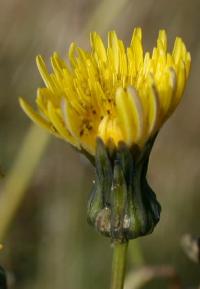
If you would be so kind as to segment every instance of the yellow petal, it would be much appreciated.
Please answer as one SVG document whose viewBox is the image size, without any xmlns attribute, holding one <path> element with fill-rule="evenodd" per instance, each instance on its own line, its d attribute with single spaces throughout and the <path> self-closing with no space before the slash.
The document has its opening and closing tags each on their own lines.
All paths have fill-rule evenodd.
<svg viewBox="0 0 200 289">
<path fill-rule="evenodd" d="M 51 123 L 47 121 L 32 109 L 32 108 L 23 98 L 19 98 L 19 102 L 21 107 L 23 110 L 31 120 L 40 126 L 44 128 L 50 132 L 56 135 L 57 136 L 59 136 L 56 132 Z"/>
<path fill-rule="evenodd" d="M 164 30 L 160 30 L 159 33 L 157 42 L 157 46 L 160 52 L 166 53 L 167 49 L 167 38 L 166 31 Z"/>
<path fill-rule="evenodd" d="M 135 62 L 135 66 L 137 72 L 143 64 L 143 55 L 142 38 L 142 32 L 141 28 L 135 28 L 133 34 L 131 42 L 131 48 L 132 48 Z"/>
<path fill-rule="evenodd" d="M 146 139 L 150 136 L 154 134 L 159 128 L 160 124 L 159 120 L 160 112 L 160 106 L 158 94 L 154 86 L 153 85 L 149 88 L 148 93 L 148 126 L 147 135 Z"/>
<path fill-rule="evenodd" d="M 80 148 L 80 147 L 76 139 L 74 138 L 73 137 L 66 128 L 62 120 L 56 111 L 54 107 L 51 102 L 48 102 L 48 109 L 49 117 L 52 123 L 58 132 L 60 136 L 73 145 L 78 148 Z"/>
<path fill-rule="evenodd" d="M 107 57 L 106 50 L 104 46 L 103 42 L 100 36 L 95 32 L 94 32 L 90 34 L 90 40 L 91 46 L 93 49 L 94 53 L 98 54 L 97 55 L 97 59 L 102 61 L 105 62 L 107 61 Z"/>
<path fill-rule="evenodd" d="M 53 82 L 50 76 L 50 74 L 49 74 L 44 61 L 41 55 L 40 55 L 36 57 L 36 63 L 39 71 L 41 75 L 46 86 L 53 92 L 55 87 L 54 86 Z"/>
<path fill-rule="evenodd" d="M 137 142 L 140 138 L 142 133 L 143 125 L 143 121 L 142 108 L 141 103 L 136 91 L 132 88 L 128 88 L 128 92 L 127 92 L 122 88 L 118 88 L 116 94 L 116 106 L 118 114 L 121 127 L 124 134 L 126 143 L 130 145 Z"/>
<path fill-rule="evenodd" d="M 69 52 L 68 53 L 70 62 L 73 68 L 74 67 L 76 66 L 76 64 L 75 51 L 77 46 L 76 45 L 75 43 L 71 43 L 70 47 L 69 48 Z"/>
<path fill-rule="evenodd" d="M 112 53 L 113 60 L 116 73 L 118 73 L 119 65 L 119 48 L 118 39 L 116 33 L 113 31 L 108 33 L 108 47 L 111 49 Z"/>
<path fill-rule="evenodd" d="M 176 74 L 176 93 L 175 91 L 174 99 L 172 105 L 172 110 L 174 110 L 178 104 L 181 98 L 185 87 L 186 81 L 186 70 L 185 65 L 183 61 L 182 60 L 178 66 L 178 68 Z"/>
</svg>

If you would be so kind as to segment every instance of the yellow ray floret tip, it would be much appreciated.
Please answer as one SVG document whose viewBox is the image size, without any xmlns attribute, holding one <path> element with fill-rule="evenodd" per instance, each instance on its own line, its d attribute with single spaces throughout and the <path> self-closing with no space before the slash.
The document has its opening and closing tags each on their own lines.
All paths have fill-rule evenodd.
<svg viewBox="0 0 200 289">
<path fill-rule="evenodd" d="M 20 97 L 19 100 L 20 105 L 23 110 L 31 120 L 40 126 L 52 132 L 52 128 L 51 124 L 42 117 L 32 109 L 32 108 L 24 99 Z"/>
</svg>

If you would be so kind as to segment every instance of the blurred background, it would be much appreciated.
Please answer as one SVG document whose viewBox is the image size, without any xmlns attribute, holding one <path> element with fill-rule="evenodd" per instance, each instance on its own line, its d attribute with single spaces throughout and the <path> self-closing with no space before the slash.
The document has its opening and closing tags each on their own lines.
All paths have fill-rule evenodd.
<svg viewBox="0 0 200 289">
<path fill-rule="evenodd" d="M 42 0 L 1 0 L 0 21 L 0 166 L 5 176 L 0 182 L 2 209 L 0 206 L 0 234 L 4 247 L 0 254 L 0 263 L 9 273 L 10 288 L 21 289 L 58 289 L 109 288 L 109 283 L 112 252 L 109 241 L 95 232 L 86 222 L 86 206 L 94 174 L 93 169 L 83 156 L 79 155 L 63 141 L 48 136 L 38 128 L 27 141 L 27 135 L 32 123 L 19 108 L 18 97 L 23 96 L 33 104 L 37 87 L 41 86 L 42 82 L 35 64 L 35 56 L 42 53 L 47 61 L 55 50 L 65 57 L 70 43 L 75 40 L 81 47 L 88 48 L 90 30 L 96 30 L 106 39 L 106 31 L 115 29 L 120 37 L 128 45 L 134 26 L 143 27 L 143 42 L 146 49 L 152 49 L 159 29 L 165 28 L 168 34 L 170 50 L 177 34 L 183 38 L 192 56 L 192 67 L 191 74 L 183 100 L 175 113 L 162 129 L 158 137 L 151 156 L 149 171 L 149 179 L 162 206 L 161 220 L 152 235 L 140 239 L 137 248 L 132 243 L 129 249 L 128 272 L 138 264 L 154 265 L 167 264 L 175 267 L 185 286 L 194 286 L 200 282 L 200 268 L 187 259 L 180 246 L 181 236 L 188 232 L 198 236 L 200 232 L 200 100 L 199 93 L 200 53 L 199 18 L 200 0 L 170 0 L 166 1 L 156 0 L 110 0 L 106 1 L 88 0 Z M 5 220 L 5 215 L 9 210 L 9 203 L 3 204 L 7 190 L 10 200 L 10 205 L 15 198 L 15 190 L 22 191 L 19 203 L 6 225 L 2 224 Z M 144 288 L 168 288 L 156 281 Z M 26 152 L 19 156 L 23 149 L 25 137 Z M 134 247 L 138 249 L 134 254 Z M 26 177 L 28 182 L 23 183 Z"/>
</svg>

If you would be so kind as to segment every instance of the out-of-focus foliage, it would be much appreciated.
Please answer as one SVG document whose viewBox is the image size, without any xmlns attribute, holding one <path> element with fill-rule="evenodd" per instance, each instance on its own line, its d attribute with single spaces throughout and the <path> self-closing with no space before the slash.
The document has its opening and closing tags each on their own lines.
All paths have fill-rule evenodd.
<svg viewBox="0 0 200 289">
<path fill-rule="evenodd" d="M 199 109 L 200 105 L 199 90 L 200 60 L 199 14 L 200 6 L 199 0 L 177 0 L 171 1 L 147 0 L 138 0 L 126 1 L 126 5 L 121 5 L 121 0 L 113 1 L 114 6 L 119 5 L 120 9 L 116 10 L 117 16 L 109 22 L 109 13 L 112 13 L 112 5 L 107 9 L 104 3 L 98 15 L 90 21 L 92 13 L 101 1 L 94 0 L 54 1 L 1 0 L 0 19 L 0 82 L 1 86 L 0 105 L 0 164 L 4 173 L 8 175 L 30 123 L 19 107 L 18 96 L 24 96 L 31 101 L 35 98 L 36 88 L 42 83 L 35 64 L 35 54 L 43 54 L 47 60 L 55 49 L 64 56 L 70 43 L 75 41 L 87 49 L 89 36 L 82 28 L 89 25 L 98 30 L 105 38 L 106 30 L 115 29 L 120 37 L 128 44 L 134 26 L 142 26 L 144 31 L 144 45 L 148 50 L 153 47 L 158 29 L 165 28 L 168 33 L 170 47 L 176 35 L 183 37 L 192 56 L 192 66 L 191 75 L 184 98 L 176 113 L 165 125 L 158 137 L 150 160 L 149 179 L 158 196 L 163 209 L 160 222 L 153 234 L 140 240 L 144 258 L 148 264 L 158 265 L 162 263 L 174 265 L 186 284 L 194 285 L 198 283 L 199 275 L 199 268 L 185 257 L 179 245 L 182 234 L 189 232 L 199 235 L 200 171 L 200 122 Z M 9 272 L 9 277 L 12 288 L 74 289 L 91 288 L 106 288 L 109 282 L 111 251 L 109 247 L 109 241 L 98 235 L 86 222 L 86 206 L 93 176 L 92 168 L 83 157 L 81 157 L 62 141 L 52 139 L 36 171 L 23 201 L 5 240 L 0 262 Z M 129 251 L 129 265 L 132 266 L 132 245 Z M 23 177 L 23 167 L 20 175 Z M 5 180 L 1 180 L 2 186 Z"/>
</svg>

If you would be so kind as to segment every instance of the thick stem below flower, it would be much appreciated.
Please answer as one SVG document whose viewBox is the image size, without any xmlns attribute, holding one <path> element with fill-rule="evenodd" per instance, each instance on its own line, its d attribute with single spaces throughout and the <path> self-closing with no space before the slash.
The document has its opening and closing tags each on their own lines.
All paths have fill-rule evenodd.
<svg viewBox="0 0 200 289">
<path fill-rule="evenodd" d="M 111 285 L 110 289 L 123 289 L 124 285 L 125 272 L 126 264 L 126 258 L 127 252 L 128 242 L 123 243 L 115 242 L 113 245 L 113 253 L 112 268 Z"/>
</svg>

